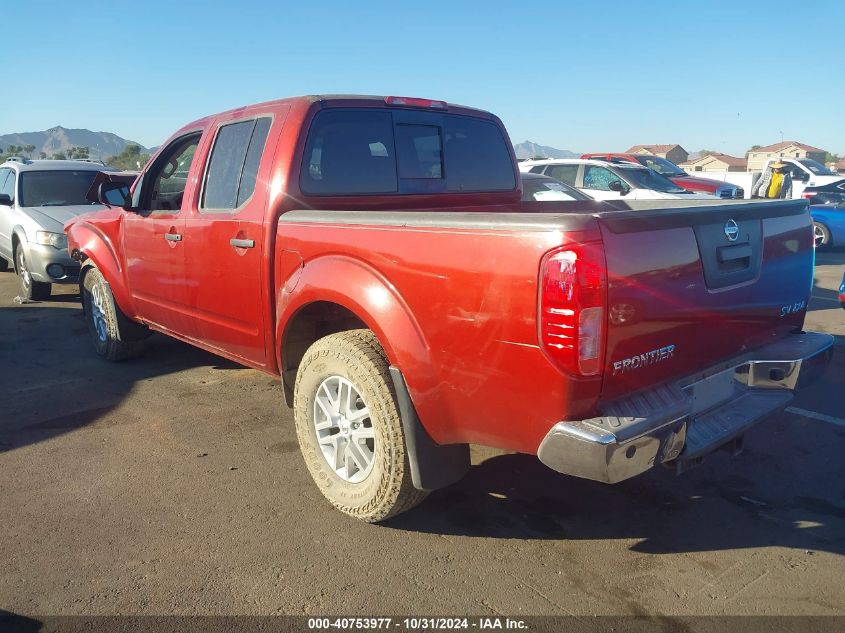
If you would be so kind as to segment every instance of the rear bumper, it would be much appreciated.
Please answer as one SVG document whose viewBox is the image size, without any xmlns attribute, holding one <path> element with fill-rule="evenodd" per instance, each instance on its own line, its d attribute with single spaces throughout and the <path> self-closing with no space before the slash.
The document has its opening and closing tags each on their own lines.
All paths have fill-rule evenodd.
<svg viewBox="0 0 845 633">
<path fill-rule="evenodd" d="M 800 333 L 728 361 L 690 378 L 654 389 L 608 405 L 601 416 L 585 420 L 559 422 L 551 428 L 538 449 L 538 457 L 546 465 L 559 472 L 608 483 L 615 483 L 637 475 L 660 463 L 674 462 L 678 468 L 698 461 L 705 455 L 740 438 L 750 427 L 789 405 L 795 392 L 818 378 L 827 369 L 833 354 L 833 336 L 820 333 Z"/>
</svg>

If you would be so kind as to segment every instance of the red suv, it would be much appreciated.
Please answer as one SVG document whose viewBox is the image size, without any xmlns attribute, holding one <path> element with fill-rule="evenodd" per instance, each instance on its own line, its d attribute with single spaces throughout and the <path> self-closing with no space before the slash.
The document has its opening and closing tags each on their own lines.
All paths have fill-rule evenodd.
<svg viewBox="0 0 845 633">
<path fill-rule="evenodd" d="M 642 164 L 669 179 L 674 183 L 688 190 L 705 193 L 709 193 L 721 198 L 734 198 L 741 199 L 745 197 L 743 188 L 733 184 L 717 180 L 690 176 L 673 162 L 658 156 L 646 154 L 602 153 L 586 153 L 581 156 L 582 159 L 595 159 L 613 161 L 626 161 Z"/>
</svg>

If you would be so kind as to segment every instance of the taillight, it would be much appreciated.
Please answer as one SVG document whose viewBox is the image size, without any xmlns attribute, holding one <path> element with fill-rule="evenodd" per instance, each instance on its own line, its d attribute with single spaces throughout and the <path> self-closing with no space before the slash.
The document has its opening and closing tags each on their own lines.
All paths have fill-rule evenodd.
<svg viewBox="0 0 845 633">
<path fill-rule="evenodd" d="M 814 197 L 815 197 L 816 194 L 812 192 L 809 193 L 804 191 L 803 196 L 806 199 L 810 199 Z"/>
<path fill-rule="evenodd" d="M 425 108 L 446 109 L 447 107 L 447 103 L 443 101 L 409 97 L 389 96 L 385 98 L 386 105 Z"/>
<path fill-rule="evenodd" d="M 547 254 L 542 261 L 540 274 L 539 335 L 541 347 L 548 358 L 566 374 L 592 376 L 602 371 L 605 342 L 607 278 L 603 247 L 601 242 L 588 242 L 563 247 Z"/>
</svg>

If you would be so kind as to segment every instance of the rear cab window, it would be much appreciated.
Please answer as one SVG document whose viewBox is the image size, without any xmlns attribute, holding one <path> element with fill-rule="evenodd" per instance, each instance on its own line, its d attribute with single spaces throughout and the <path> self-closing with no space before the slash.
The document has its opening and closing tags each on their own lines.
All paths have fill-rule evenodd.
<svg viewBox="0 0 845 633">
<path fill-rule="evenodd" d="M 511 191 L 516 188 L 516 179 L 509 149 L 501 128 L 492 122 L 464 115 L 385 109 L 331 109 L 319 111 L 310 126 L 300 173 L 300 188 L 306 195 L 335 196 L 365 194 L 416 194 L 450 192 L 482 192 Z"/>
</svg>

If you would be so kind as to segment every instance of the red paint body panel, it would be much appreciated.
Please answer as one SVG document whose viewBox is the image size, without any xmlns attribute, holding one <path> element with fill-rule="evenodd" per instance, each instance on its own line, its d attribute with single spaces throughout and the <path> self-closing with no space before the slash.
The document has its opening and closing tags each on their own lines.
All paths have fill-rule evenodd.
<svg viewBox="0 0 845 633">
<path fill-rule="evenodd" d="M 737 345 L 751 345 L 799 326 L 804 313 L 776 322 L 770 313 L 779 301 L 792 301 L 809 269 L 802 263 L 810 249 L 809 215 L 764 220 L 766 270 L 750 294 L 741 289 L 714 294 L 702 288 L 701 269 L 692 227 L 616 234 L 601 223 L 610 206 L 594 202 L 522 203 L 516 160 L 509 145 L 516 187 L 504 192 L 307 197 L 298 187 L 307 131 L 315 114 L 323 108 L 387 108 L 382 97 L 302 97 L 254 105 L 196 121 L 176 133 L 149 162 L 148 171 L 172 141 L 191 133 L 201 133 L 179 210 L 141 214 L 114 208 L 83 216 L 66 225 L 70 249 L 103 272 L 121 309 L 130 317 L 165 333 L 244 364 L 278 376 L 288 324 L 313 302 L 331 302 L 347 308 L 376 333 L 391 363 L 402 371 L 423 425 L 438 443 L 472 442 L 532 453 L 554 423 L 594 416 L 600 402 L 663 379 L 700 370 L 707 360 L 733 353 L 736 345 L 719 343 L 726 333 L 737 336 Z M 656 367 L 632 380 L 569 377 L 554 367 L 538 346 L 538 278 L 543 255 L 565 243 L 605 240 L 610 305 L 631 293 L 649 303 L 649 311 L 628 327 L 605 326 L 607 338 L 605 367 L 621 354 L 640 353 L 671 340 L 689 347 L 671 366 Z M 200 203 L 206 164 L 220 124 L 258 116 L 273 117 L 253 196 L 240 209 L 219 213 L 202 212 Z M 448 112 L 485 119 L 504 129 L 491 114 L 449 104 Z M 233 248 L 231 238 L 254 240 L 254 248 Z M 363 221 L 335 220 L 339 212 L 369 218 Z M 144 171 L 132 187 L 136 201 L 144 186 Z M 165 232 L 182 235 L 180 242 L 164 240 Z M 411 226 L 405 219 L 415 215 L 425 220 Z M 451 221 L 457 216 L 469 218 L 464 225 Z M 780 292 L 771 288 L 784 274 Z"/>
<path fill-rule="evenodd" d="M 522 232 L 355 226 L 282 222 L 279 229 L 279 242 L 302 255 L 304 265 L 292 292 L 283 292 L 279 301 L 280 327 L 302 306 L 316 300 L 333 300 L 362 315 L 384 344 L 390 361 L 402 369 L 419 413 L 433 439 L 439 443 L 471 442 L 533 452 L 551 425 L 566 415 L 587 415 L 599 396 L 600 380 L 576 381 L 564 378 L 543 356 L 537 343 L 537 268 L 541 254 L 560 244 L 563 236 L 553 231 Z"/>
</svg>

